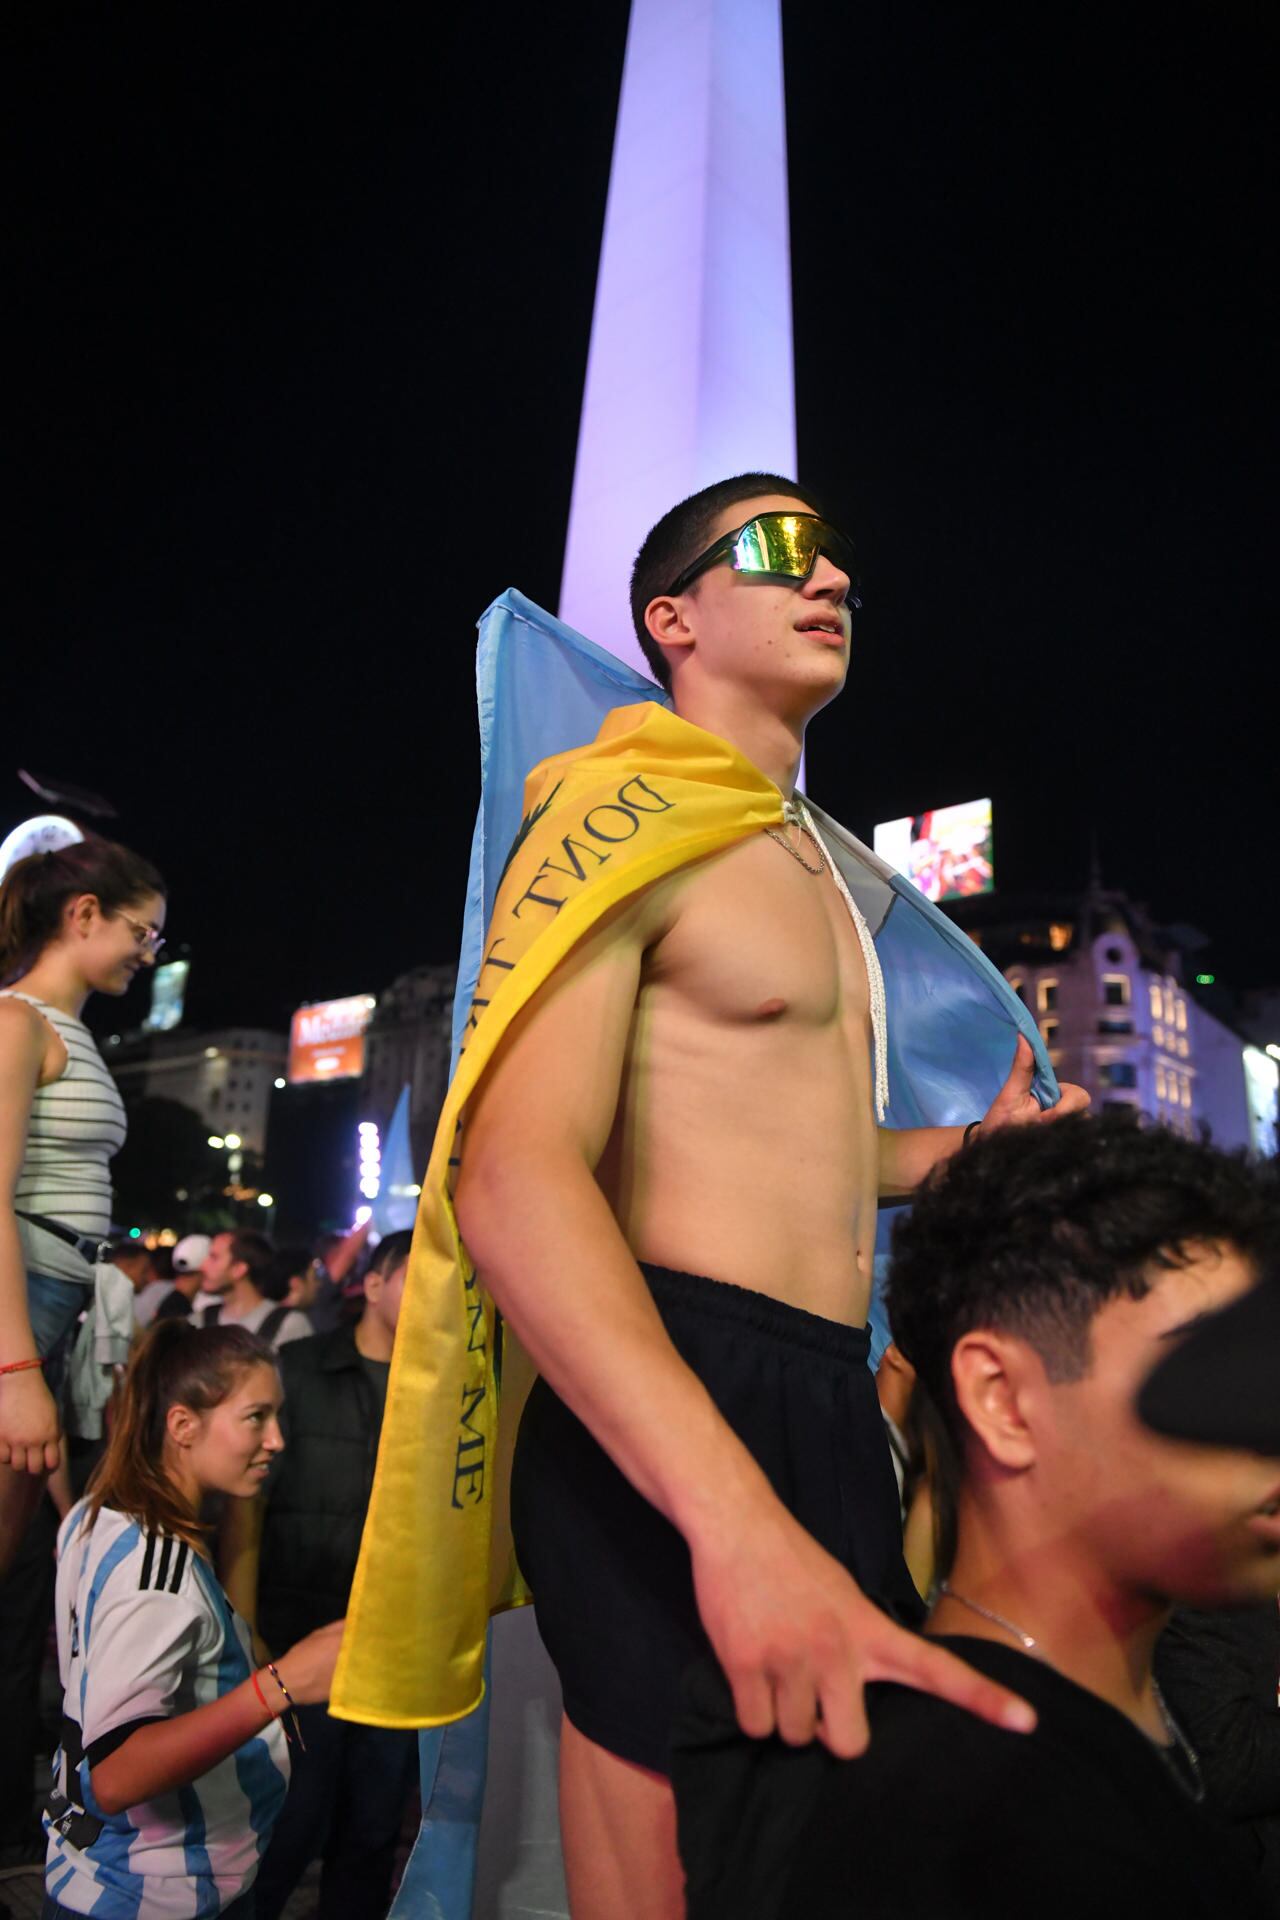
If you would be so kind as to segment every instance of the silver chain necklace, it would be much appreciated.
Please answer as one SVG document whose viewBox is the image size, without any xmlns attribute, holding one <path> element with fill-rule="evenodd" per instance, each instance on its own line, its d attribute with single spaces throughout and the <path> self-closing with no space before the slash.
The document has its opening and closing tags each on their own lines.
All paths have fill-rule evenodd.
<svg viewBox="0 0 1280 1920">
<path fill-rule="evenodd" d="M 1186 1760 L 1190 1776 L 1189 1784 L 1177 1768 L 1170 1765 L 1170 1771 L 1197 1805 L 1204 1801 L 1205 1789 L 1199 1756 L 1169 1710 L 1153 1673 L 1152 1678 L 1153 1694 L 1162 1720 L 1173 1748 L 1180 1751 Z M 1019 1641 L 1025 1650 L 1046 1664 L 1050 1664 L 1035 1638 L 1002 1615 L 961 1594 L 945 1580 L 939 1584 L 939 1592 L 1005 1631 Z M 1154 1742 L 1168 1765 L 1168 1751 Z"/>
<path fill-rule="evenodd" d="M 871 1019 L 874 1043 L 874 1094 L 877 1125 L 885 1125 L 889 1096 L 887 1028 L 887 1005 L 883 974 L 871 931 L 826 843 L 816 829 L 803 799 L 798 797 L 783 801 L 784 822 L 798 826 L 812 841 L 820 856 L 820 866 L 815 869 L 774 829 L 764 830 L 809 872 L 816 875 L 826 866 L 851 916 L 862 952 L 869 986 Z"/>
<path fill-rule="evenodd" d="M 825 864 L 818 838 L 811 824 L 794 801 L 787 800 L 783 803 L 784 824 L 793 826 L 802 834 L 808 836 L 819 856 L 817 865 L 810 865 L 801 851 L 791 844 L 784 834 L 772 828 L 765 828 L 766 834 L 787 852 L 811 875 L 816 876 L 823 874 Z"/>
</svg>

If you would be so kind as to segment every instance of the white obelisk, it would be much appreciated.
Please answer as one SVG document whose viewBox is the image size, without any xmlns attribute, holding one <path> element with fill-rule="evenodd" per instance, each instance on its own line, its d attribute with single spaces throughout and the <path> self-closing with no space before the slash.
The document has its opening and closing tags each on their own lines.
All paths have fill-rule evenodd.
<svg viewBox="0 0 1280 1920">
<path fill-rule="evenodd" d="M 600 261 L 560 603 L 561 617 L 592 639 L 645 670 L 627 613 L 630 566 L 644 533 L 666 509 L 704 485 L 745 470 L 796 471 L 789 229 L 780 0 L 633 0 Z"/>
</svg>

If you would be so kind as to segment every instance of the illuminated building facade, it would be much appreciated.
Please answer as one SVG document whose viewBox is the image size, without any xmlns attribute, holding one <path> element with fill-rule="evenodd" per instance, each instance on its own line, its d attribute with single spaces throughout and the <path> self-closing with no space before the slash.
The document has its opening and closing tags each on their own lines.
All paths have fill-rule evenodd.
<svg viewBox="0 0 1280 1920">
<path fill-rule="evenodd" d="M 285 1074 L 289 1050 L 287 1036 L 266 1030 L 238 1028 L 199 1033 L 182 1026 L 169 1033 L 110 1036 L 102 1044 L 103 1055 L 127 1102 L 156 1097 L 178 1102 L 198 1114 L 213 1136 L 236 1135 L 246 1152 L 260 1156 L 266 1152 L 269 1113 L 276 1081 Z"/>
<path fill-rule="evenodd" d="M 1155 926 L 1146 910 L 1122 894 L 1095 885 L 1079 895 L 985 896 L 947 902 L 943 908 L 1001 970 L 1036 1020 L 1058 1076 L 1087 1088 L 1096 1110 L 1128 1107 L 1190 1136 L 1207 1128 L 1217 1144 L 1274 1152 L 1276 1063 L 1192 995 L 1186 983 L 1184 951 L 1173 931 Z"/>
</svg>

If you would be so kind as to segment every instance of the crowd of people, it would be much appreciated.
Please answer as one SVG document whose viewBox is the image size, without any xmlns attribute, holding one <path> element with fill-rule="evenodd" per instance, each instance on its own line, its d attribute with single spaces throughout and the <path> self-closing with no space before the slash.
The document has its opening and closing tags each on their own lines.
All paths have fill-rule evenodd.
<svg viewBox="0 0 1280 1920">
<path fill-rule="evenodd" d="M 886 987 L 875 948 L 876 878 L 840 864 L 794 785 L 806 719 L 843 686 L 855 598 L 850 545 L 789 481 L 753 473 L 684 501 L 653 528 L 637 560 L 632 610 L 655 675 L 674 700 L 610 715 L 592 748 L 551 761 L 508 862 L 485 961 L 515 984 L 476 990 L 473 1046 L 440 1125 L 407 1294 L 411 1234 L 351 1234 L 293 1250 L 232 1226 L 158 1251 L 112 1236 L 110 1167 L 127 1115 L 82 1016 L 90 993 L 121 994 L 162 947 L 167 887 L 140 856 L 95 838 L 17 862 L 0 888 L 0 1707 L 7 1733 L 0 1841 L 44 1862 L 46 1915 L 276 1917 L 316 1854 L 324 1920 L 385 1914 L 419 1754 L 412 1726 L 457 1719 L 479 1698 L 495 1483 L 486 1408 L 525 1392 L 510 1478 L 510 1530 L 564 1694 L 558 1801 L 574 1920 L 1008 1919 L 1096 1911 L 1191 1916 L 1280 1914 L 1280 1438 L 1268 1346 L 1258 1419 L 1237 1430 L 1191 1376 L 1192 1421 L 1139 1408 L 1198 1322 L 1275 1288 L 1280 1215 L 1274 1169 L 1089 1104 L 1077 1087 L 1042 1105 L 1025 1031 L 985 1108 L 963 1124 L 888 1126 Z M 482 1516 L 481 1576 L 455 1582 L 470 1612 L 438 1663 L 404 1604 L 406 1566 L 454 1582 L 455 1516 Z M 39 1676 L 52 1620 L 63 1706 L 38 1840 L 30 1832 Z M 873 1379 L 868 1326 L 879 1208 L 911 1198 L 894 1234 L 887 1303 L 894 1338 Z M 573 884 L 587 901 L 551 962 L 531 909 L 557 930 Z M 437 1347 L 389 1376 L 403 1305 L 403 1335 Z M 428 1438 L 444 1381 L 445 1452 Z M 384 1415 L 394 1476 L 376 1469 Z"/>
<path fill-rule="evenodd" d="M 44 1863 L 47 1913 L 279 1914 L 312 1859 L 323 1853 L 318 1909 L 333 1920 L 386 1914 L 400 1832 L 416 1785 L 413 1735 L 340 1725 L 324 1712 L 373 1475 L 410 1234 L 372 1235 L 367 1224 L 309 1247 L 275 1247 L 258 1231 L 231 1228 L 187 1235 L 171 1248 L 111 1232 L 109 1159 L 124 1139 L 125 1109 L 81 1015 L 90 991 L 120 992 L 160 948 L 165 889 L 157 873 L 128 850 L 89 839 L 18 863 L 0 890 L 0 940 L 10 984 L 0 998 L 0 1122 L 13 1205 L 0 1211 L 2 1353 L 0 1663 L 0 1871 Z M 53 1626 L 62 1706 L 51 1780 L 40 1696 Z"/>
<path fill-rule="evenodd" d="M 8 1736 L 0 1769 L 0 1864 L 46 1861 L 50 1911 L 174 1913 L 201 1911 L 278 1915 L 312 1861 L 323 1855 L 317 1910 L 332 1920 L 382 1920 L 391 1896 L 396 1851 L 417 1784 L 414 1735 L 335 1722 L 323 1710 L 370 1493 L 410 1234 L 393 1232 L 368 1249 L 366 1228 L 327 1248 L 333 1267 L 350 1269 L 344 1286 L 321 1254 L 274 1248 L 256 1231 L 188 1235 L 169 1255 L 125 1241 L 107 1249 L 135 1289 L 136 1335 L 102 1439 L 66 1433 L 62 1458 L 0 1588 L 0 1625 L 8 1655 L 0 1689 Z M 40 1691 L 54 1622 L 64 1705 L 51 1790 Z M 154 1722 L 168 1729 L 163 1744 L 128 1737 Z M 182 1825 L 153 1816 L 176 1791 Z M 291 1292 L 311 1297 L 307 1310 L 287 1305 Z M 153 1813 L 141 1832 L 136 1809 L 145 1802 Z"/>
</svg>

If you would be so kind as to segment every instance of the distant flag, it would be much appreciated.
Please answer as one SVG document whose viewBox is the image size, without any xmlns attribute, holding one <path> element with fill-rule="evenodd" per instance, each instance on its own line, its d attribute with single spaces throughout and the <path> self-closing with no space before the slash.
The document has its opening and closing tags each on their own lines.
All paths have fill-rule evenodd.
<svg viewBox="0 0 1280 1920">
<path fill-rule="evenodd" d="M 416 1218 L 420 1189 L 415 1171 L 410 1130 L 410 1086 L 405 1084 L 398 1099 L 382 1149 L 380 1187 L 372 1206 L 372 1226 L 380 1238 L 397 1231 L 412 1228 Z"/>
</svg>

